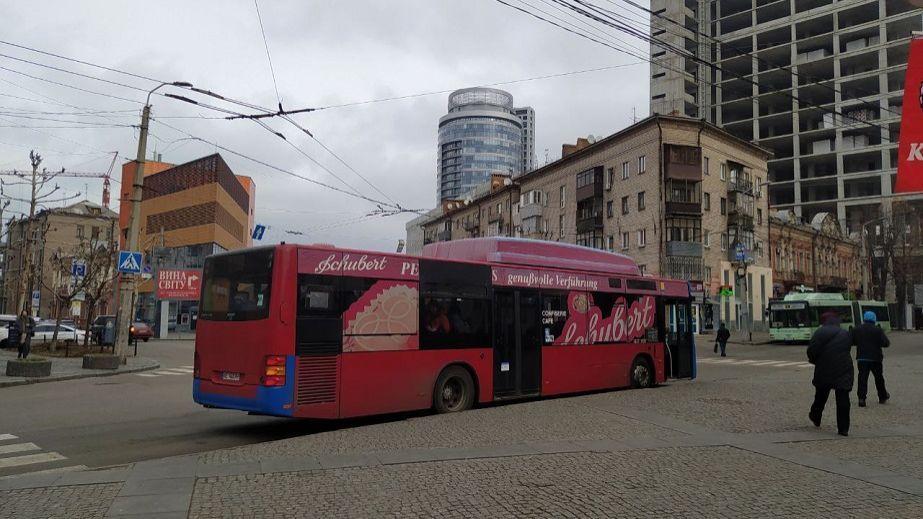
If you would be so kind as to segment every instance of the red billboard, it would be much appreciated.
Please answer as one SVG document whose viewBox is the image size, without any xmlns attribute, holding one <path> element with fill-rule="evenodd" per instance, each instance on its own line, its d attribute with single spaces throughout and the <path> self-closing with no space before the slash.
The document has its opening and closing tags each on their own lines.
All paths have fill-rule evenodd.
<svg viewBox="0 0 923 519">
<path fill-rule="evenodd" d="M 200 270 L 188 269 L 179 270 L 167 269 L 158 270 L 157 277 L 157 298 L 163 300 L 198 300 L 200 293 L 202 274 Z"/>
<path fill-rule="evenodd" d="M 903 193 L 923 191 L 923 37 L 914 37 L 910 43 L 909 59 L 905 77 L 903 105 L 901 114 L 900 137 L 898 152 L 898 171 L 895 189 L 896 193 Z"/>
</svg>

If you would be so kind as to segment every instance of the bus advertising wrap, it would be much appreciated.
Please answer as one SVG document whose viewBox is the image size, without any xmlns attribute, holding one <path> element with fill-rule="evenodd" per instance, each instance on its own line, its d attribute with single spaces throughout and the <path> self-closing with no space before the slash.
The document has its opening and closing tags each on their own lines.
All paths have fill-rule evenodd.
<svg viewBox="0 0 923 519">
<path fill-rule="evenodd" d="M 906 193 L 923 191 L 923 37 L 914 36 L 910 43 L 909 59 L 905 79 L 903 104 L 901 113 L 900 138 L 898 152 L 898 170 L 895 188 L 895 193 Z"/>
</svg>

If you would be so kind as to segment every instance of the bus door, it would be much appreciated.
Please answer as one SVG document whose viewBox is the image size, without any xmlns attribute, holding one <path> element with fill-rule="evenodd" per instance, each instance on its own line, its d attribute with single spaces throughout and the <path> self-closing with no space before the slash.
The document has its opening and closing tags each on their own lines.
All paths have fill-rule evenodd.
<svg viewBox="0 0 923 519">
<path fill-rule="evenodd" d="M 539 293 L 533 290 L 513 290 L 502 289 L 495 290 L 494 305 L 494 321 L 495 325 L 494 344 L 494 389 L 495 397 L 505 397 L 538 394 L 540 389 L 541 371 L 541 348 L 542 342 L 540 316 L 541 311 Z"/>
<path fill-rule="evenodd" d="M 667 351 L 665 362 L 667 376 L 671 378 L 694 378 L 694 345 L 691 304 L 688 300 L 673 300 L 667 299 L 663 301 L 662 319 L 664 343 Z"/>
</svg>

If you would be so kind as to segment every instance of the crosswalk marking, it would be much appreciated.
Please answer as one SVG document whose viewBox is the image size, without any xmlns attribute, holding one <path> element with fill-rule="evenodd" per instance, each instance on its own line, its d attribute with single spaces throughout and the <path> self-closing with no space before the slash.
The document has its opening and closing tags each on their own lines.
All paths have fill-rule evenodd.
<svg viewBox="0 0 923 519">
<path fill-rule="evenodd" d="M 29 442 L 30 443 L 21 443 L 4 445 L 0 445 L 0 455 L 7 454 L 37 450 L 41 450 L 38 446 L 33 443 Z"/>
<path fill-rule="evenodd" d="M 46 453 L 34 454 L 4 458 L 0 458 L 0 469 L 15 467 L 32 464 L 41 463 L 45 463 L 67 459 L 66 457 L 56 452 L 48 452 Z"/>
<path fill-rule="evenodd" d="M 156 377 L 157 375 L 150 373 L 139 373 L 136 375 L 143 377 Z"/>
<path fill-rule="evenodd" d="M 0 434 L 0 441 L 5 441 L 9 440 L 18 439 L 18 437 L 14 435 L 10 434 Z"/>
<path fill-rule="evenodd" d="M 772 367 L 786 367 L 790 366 L 799 365 L 803 363 L 799 361 L 800 362 L 784 362 L 776 364 Z"/>
<path fill-rule="evenodd" d="M 167 368 L 163 368 L 152 372 L 136 373 L 137 376 L 146 377 L 156 377 L 168 375 L 189 375 L 194 373 L 194 366 L 179 366 L 181 367 Z"/>
</svg>

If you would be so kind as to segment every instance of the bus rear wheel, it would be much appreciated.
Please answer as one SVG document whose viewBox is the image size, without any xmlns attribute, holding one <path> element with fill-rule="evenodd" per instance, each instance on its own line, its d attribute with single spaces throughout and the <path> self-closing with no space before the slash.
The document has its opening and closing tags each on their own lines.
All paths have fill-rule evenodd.
<svg viewBox="0 0 923 519">
<path fill-rule="evenodd" d="M 632 388 L 649 388 L 654 386 L 654 372 L 650 363 L 645 357 L 636 357 L 631 367 L 630 376 L 631 384 Z"/>
<path fill-rule="evenodd" d="M 451 366 L 442 371 L 436 382 L 433 399 L 434 407 L 438 413 L 447 413 L 463 411 L 472 407 L 474 400 L 474 383 L 468 371 L 460 366 Z"/>
</svg>

